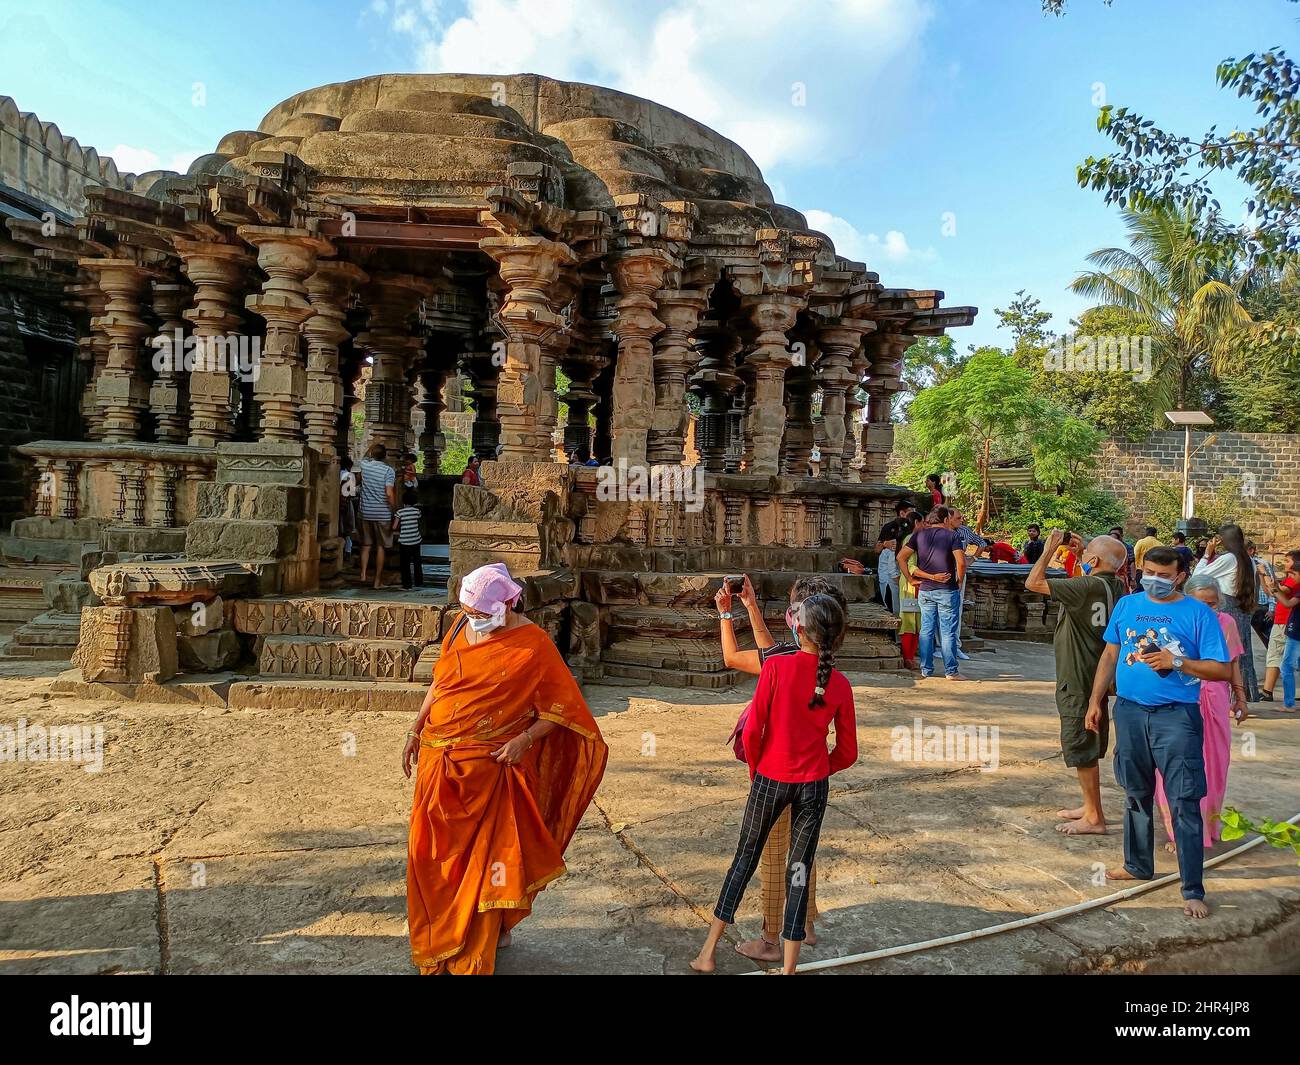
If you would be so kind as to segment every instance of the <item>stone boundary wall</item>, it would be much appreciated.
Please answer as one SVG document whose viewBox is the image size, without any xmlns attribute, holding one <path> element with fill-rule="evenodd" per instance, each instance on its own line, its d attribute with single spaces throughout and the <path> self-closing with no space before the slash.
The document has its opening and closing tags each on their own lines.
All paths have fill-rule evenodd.
<svg viewBox="0 0 1300 1065">
<path fill-rule="evenodd" d="M 136 175 L 120 174 L 112 157 L 101 157 L 95 148 L 82 146 L 74 137 L 65 137 L 54 123 L 41 121 L 35 114 L 19 111 L 11 97 L 0 95 L 0 182 L 49 206 L 68 217 L 77 217 L 84 209 L 86 184 L 103 185 L 130 191 Z"/>
<path fill-rule="evenodd" d="M 1227 481 L 1238 479 L 1243 482 L 1241 525 L 1263 549 L 1274 554 L 1300 545 L 1300 435 L 1243 433 L 1213 430 L 1192 433 L 1191 481 L 1198 493 L 1213 489 Z M 1106 440 L 1099 465 L 1100 486 L 1114 493 L 1130 511 L 1127 532 L 1139 536 L 1147 518 L 1142 509 L 1145 486 L 1155 480 L 1181 485 L 1185 434 L 1180 430 L 1160 430 L 1137 442 Z"/>
</svg>

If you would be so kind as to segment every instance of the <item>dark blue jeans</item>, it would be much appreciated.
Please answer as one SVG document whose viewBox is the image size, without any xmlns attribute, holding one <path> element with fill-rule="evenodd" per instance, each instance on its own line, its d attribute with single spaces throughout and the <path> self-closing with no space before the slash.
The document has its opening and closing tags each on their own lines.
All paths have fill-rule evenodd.
<svg viewBox="0 0 1300 1065">
<path fill-rule="evenodd" d="M 1154 831 L 1153 810 L 1156 770 L 1160 772 L 1170 806 L 1184 899 L 1204 899 L 1203 871 L 1204 857 L 1202 817 L 1199 802 L 1207 793 L 1203 748 L 1203 721 L 1198 702 L 1181 702 L 1147 706 L 1119 697 L 1112 712 L 1115 729 L 1114 769 L 1117 781 L 1127 792 L 1123 834 L 1125 869 L 1135 877 L 1146 880 L 1154 877 Z"/>
</svg>

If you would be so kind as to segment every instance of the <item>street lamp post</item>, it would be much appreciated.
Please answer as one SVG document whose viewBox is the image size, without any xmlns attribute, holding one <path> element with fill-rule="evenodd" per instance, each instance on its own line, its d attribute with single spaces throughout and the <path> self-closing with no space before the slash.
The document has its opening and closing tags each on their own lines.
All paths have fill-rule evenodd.
<svg viewBox="0 0 1300 1065">
<path fill-rule="evenodd" d="M 1186 521 L 1192 518 L 1191 508 L 1189 499 L 1191 447 L 1191 432 L 1193 427 L 1207 428 L 1214 425 L 1213 417 L 1202 411 L 1172 411 L 1165 414 L 1168 421 L 1175 427 L 1181 426 L 1184 430 L 1184 451 L 1181 508 L 1181 518 Z"/>
</svg>

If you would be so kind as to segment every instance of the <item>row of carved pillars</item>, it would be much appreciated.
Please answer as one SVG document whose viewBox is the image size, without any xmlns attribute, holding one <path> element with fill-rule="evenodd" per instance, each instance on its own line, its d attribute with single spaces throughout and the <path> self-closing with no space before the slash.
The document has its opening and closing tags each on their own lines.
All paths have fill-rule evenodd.
<svg viewBox="0 0 1300 1065">
<path fill-rule="evenodd" d="M 741 344 L 730 332 L 703 323 L 709 300 L 703 291 L 662 289 L 674 260 L 661 249 L 637 248 L 610 256 L 610 274 L 618 293 L 617 314 L 609 326 L 617 346 L 608 396 L 601 394 L 607 363 L 581 315 L 559 316 L 577 290 L 572 253 L 565 245 L 537 236 L 501 236 L 481 241 L 481 248 L 497 262 L 505 292 L 497 322 L 504 334 L 500 373 L 493 382 L 482 367 L 473 373 L 475 410 L 494 412 L 500 436 L 492 439 L 488 423 L 475 420 L 474 452 L 488 458 L 498 442 L 503 459 L 549 460 L 555 426 L 555 369 L 560 364 L 571 379 L 564 450 L 585 459 L 590 441 L 589 415 L 596 413 L 596 436 L 590 447 L 597 456 L 636 465 L 682 463 L 688 420 L 686 394 L 695 389 L 703 407 L 696 439 L 706 469 L 803 476 L 817 438 L 810 411 L 814 391 L 822 393 L 821 473 L 828 478 L 850 479 L 884 480 L 888 449 L 881 446 L 890 434 L 889 403 L 898 390 L 902 351 L 912 339 L 898 332 L 875 332 L 876 322 L 848 318 L 820 328 L 807 340 L 807 367 L 793 374 L 790 333 L 805 302 L 782 292 L 744 298 L 741 309 L 753 338 L 738 369 L 733 362 Z M 870 422 L 860 441 L 858 385 L 866 375 Z"/>
</svg>

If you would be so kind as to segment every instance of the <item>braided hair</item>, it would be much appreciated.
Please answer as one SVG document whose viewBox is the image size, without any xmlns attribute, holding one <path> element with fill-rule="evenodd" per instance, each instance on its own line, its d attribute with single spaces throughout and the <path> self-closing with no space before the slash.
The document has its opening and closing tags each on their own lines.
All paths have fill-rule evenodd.
<svg viewBox="0 0 1300 1065">
<path fill-rule="evenodd" d="M 818 648 L 818 663 L 815 689 L 809 703 L 809 709 L 825 704 L 825 694 L 834 665 L 835 653 L 843 642 L 846 626 L 846 614 L 839 602 L 829 594 L 817 593 L 806 598 L 800 606 L 799 625 L 808 640 Z"/>
</svg>

